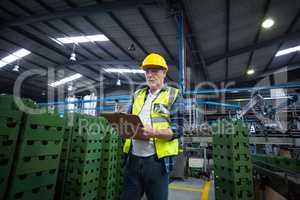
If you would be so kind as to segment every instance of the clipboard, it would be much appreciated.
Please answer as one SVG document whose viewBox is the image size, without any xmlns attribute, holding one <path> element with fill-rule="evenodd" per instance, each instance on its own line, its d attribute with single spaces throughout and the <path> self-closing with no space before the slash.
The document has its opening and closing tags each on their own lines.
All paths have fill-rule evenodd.
<svg viewBox="0 0 300 200">
<path fill-rule="evenodd" d="M 144 140 L 140 133 L 140 129 L 144 127 L 142 122 L 139 116 L 131 114 L 117 112 L 115 113 L 101 113 L 100 115 L 105 118 L 109 122 L 111 126 L 117 130 L 121 137 L 125 138 L 129 138 L 140 139 Z"/>
</svg>

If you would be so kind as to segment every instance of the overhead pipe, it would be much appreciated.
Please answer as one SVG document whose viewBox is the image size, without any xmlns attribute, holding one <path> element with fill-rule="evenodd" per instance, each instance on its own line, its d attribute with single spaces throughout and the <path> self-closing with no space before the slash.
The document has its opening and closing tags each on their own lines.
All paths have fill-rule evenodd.
<svg viewBox="0 0 300 200">
<path fill-rule="evenodd" d="M 108 101 L 109 102 L 117 100 L 131 100 L 131 96 L 127 95 L 129 96 L 123 95 L 125 96 L 117 96 L 101 98 L 98 98 L 94 100 L 83 100 L 69 101 L 65 101 L 49 102 L 39 103 L 39 105 L 56 105 L 73 104 L 85 103 L 98 102 L 104 102 Z"/>
<path fill-rule="evenodd" d="M 185 55 L 186 50 L 185 35 L 184 22 L 184 18 L 182 14 L 177 17 L 178 21 L 178 36 L 179 62 L 179 84 L 180 90 L 181 90 L 183 94 L 185 90 L 185 84 L 186 76 L 185 78 L 186 72 L 186 53 Z"/>
<path fill-rule="evenodd" d="M 192 103 L 195 104 L 203 104 L 213 106 L 219 106 L 233 108 L 240 108 L 240 105 L 238 104 L 228 104 L 219 102 L 207 101 L 200 101 L 202 100 L 194 102 Z"/>
<path fill-rule="evenodd" d="M 88 103 L 97 102 L 111 103 L 114 103 L 115 100 L 123 100 L 127 101 L 128 99 L 128 102 L 119 102 L 119 104 L 128 104 L 128 103 L 131 99 L 131 97 L 123 96 L 113 96 L 115 97 L 104 98 L 100 98 L 93 100 L 85 100 L 67 101 L 63 101 L 44 103 L 39 103 L 40 106 L 63 105 L 72 104 Z M 195 101 L 192 103 L 190 98 L 188 98 L 184 104 L 187 106 L 189 104 L 189 105 L 196 104 L 203 104 L 211 106 L 219 106 L 235 108 L 239 108 L 240 106 L 237 104 L 229 104 L 217 102 L 209 101 Z M 187 107 L 191 108 L 191 106 L 189 106 Z"/>
<path fill-rule="evenodd" d="M 290 88 L 300 88 L 300 82 L 296 82 L 296 83 L 279 84 L 271 86 L 252 87 L 233 88 L 215 89 L 205 89 L 190 91 L 186 91 L 185 94 L 188 95 L 202 94 L 219 93 L 230 93 L 247 92 L 251 92 L 261 90 L 268 90 L 272 89 L 285 88 L 285 89 Z"/>
</svg>

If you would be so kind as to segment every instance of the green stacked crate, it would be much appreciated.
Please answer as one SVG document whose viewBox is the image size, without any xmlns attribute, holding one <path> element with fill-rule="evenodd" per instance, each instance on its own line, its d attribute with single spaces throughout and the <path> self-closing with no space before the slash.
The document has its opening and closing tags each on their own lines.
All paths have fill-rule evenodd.
<svg viewBox="0 0 300 200">
<path fill-rule="evenodd" d="M 90 200 L 97 199 L 97 197 L 99 186 L 99 179 L 100 167 L 102 143 L 103 134 L 101 130 L 101 119 L 92 116 L 76 114 L 76 117 L 72 135 L 72 139 L 70 147 L 70 151 L 68 162 L 67 176 L 67 180 L 65 185 L 64 198 L 65 200 L 70 199 L 74 200 L 77 199 L 83 200 L 84 199 Z"/>
<path fill-rule="evenodd" d="M 106 125 L 105 126 L 105 136 L 102 145 L 103 147 L 102 151 L 101 166 L 101 171 L 99 179 L 100 183 L 100 185 L 98 197 L 99 200 L 109 200 L 114 199 L 117 194 L 116 185 L 117 175 L 118 177 L 117 170 L 117 160 L 118 152 L 117 154 L 118 146 L 118 136 L 114 130 Z"/>
<path fill-rule="evenodd" d="M 64 127 L 63 119 L 56 115 L 44 114 L 26 114 L 24 121 L 24 126 L 20 134 L 20 141 L 16 151 L 16 159 L 14 162 L 12 172 L 13 176 L 11 178 L 6 199 L 53 199 L 55 186 L 56 182 L 63 135 Z"/>
<path fill-rule="evenodd" d="M 236 120 L 238 121 L 221 120 L 223 121 L 218 121 L 218 125 L 214 127 L 213 132 L 213 157 L 214 161 L 215 183 L 215 188 L 216 200 L 250 200 L 254 199 L 251 161 L 250 157 L 248 132 L 247 128 L 242 121 Z"/>
<path fill-rule="evenodd" d="M 55 199 L 60 200 L 58 199 L 63 199 L 63 196 L 64 190 L 67 174 L 69 156 L 70 152 L 70 148 L 72 137 L 74 123 L 74 119 L 75 115 L 72 113 L 65 113 L 64 120 L 65 125 L 65 129 L 63 137 L 62 149 L 60 158 L 59 171 L 58 176 L 55 193 Z"/>
<path fill-rule="evenodd" d="M 8 179 L 10 173 L 14 155 L 17 140 L 21 123 L 22 117 L 22 112 L 20 112 L 15 104 L 12 96 L 0 96 L 0 199 L 4 199 L 4 194 L 6 190 Z"/>
<path fill-rule="evenodd" d="M 116 199 L 120 199 L 120 196 L 122 192 L 123 186 L 123 182 L 124 160 L 122 160 L 123 152 L 123 147 L 124 143 L 123 139 L 119 137 L 117 141 L 118 143 L 117 149 L 118 147 L 117 154 L 118 152 L 117 157 L 118 161 L 117 162 L 117 172 L 116 189 L 116 193 L 118 194 Z"/>
</svg>

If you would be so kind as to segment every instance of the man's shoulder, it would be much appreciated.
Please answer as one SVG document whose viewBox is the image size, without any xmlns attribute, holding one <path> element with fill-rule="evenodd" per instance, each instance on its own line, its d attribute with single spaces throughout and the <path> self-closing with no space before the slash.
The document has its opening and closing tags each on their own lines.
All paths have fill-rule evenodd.
<svg viewBox="0 0 300 200">
<path fill-rule="evenodd" d="M 141 88 L 135 91 L 134 94 L 136 95 L 143 91 L 147 91 L 147 87 L 142 87 L 144 88 Z"/>
</svg>

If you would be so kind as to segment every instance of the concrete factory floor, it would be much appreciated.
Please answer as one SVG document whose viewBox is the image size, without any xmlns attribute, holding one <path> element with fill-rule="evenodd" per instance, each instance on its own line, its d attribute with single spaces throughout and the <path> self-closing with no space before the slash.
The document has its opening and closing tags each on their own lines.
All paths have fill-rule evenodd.
<svg viewBox="0 0 300 200">
<path fill-rule="evenodd" d="M 214 190 L 213 182 L 211 181 L 206 181 L 202 179 L 190 178 L 188 178 L 184 180 L 176 180 L 170 183 L 169 186 L 169 200 L 180 200 L 184 199 L 189 200 L 214 200 L 214 193 L 213 188 Z"/>
</svg>

